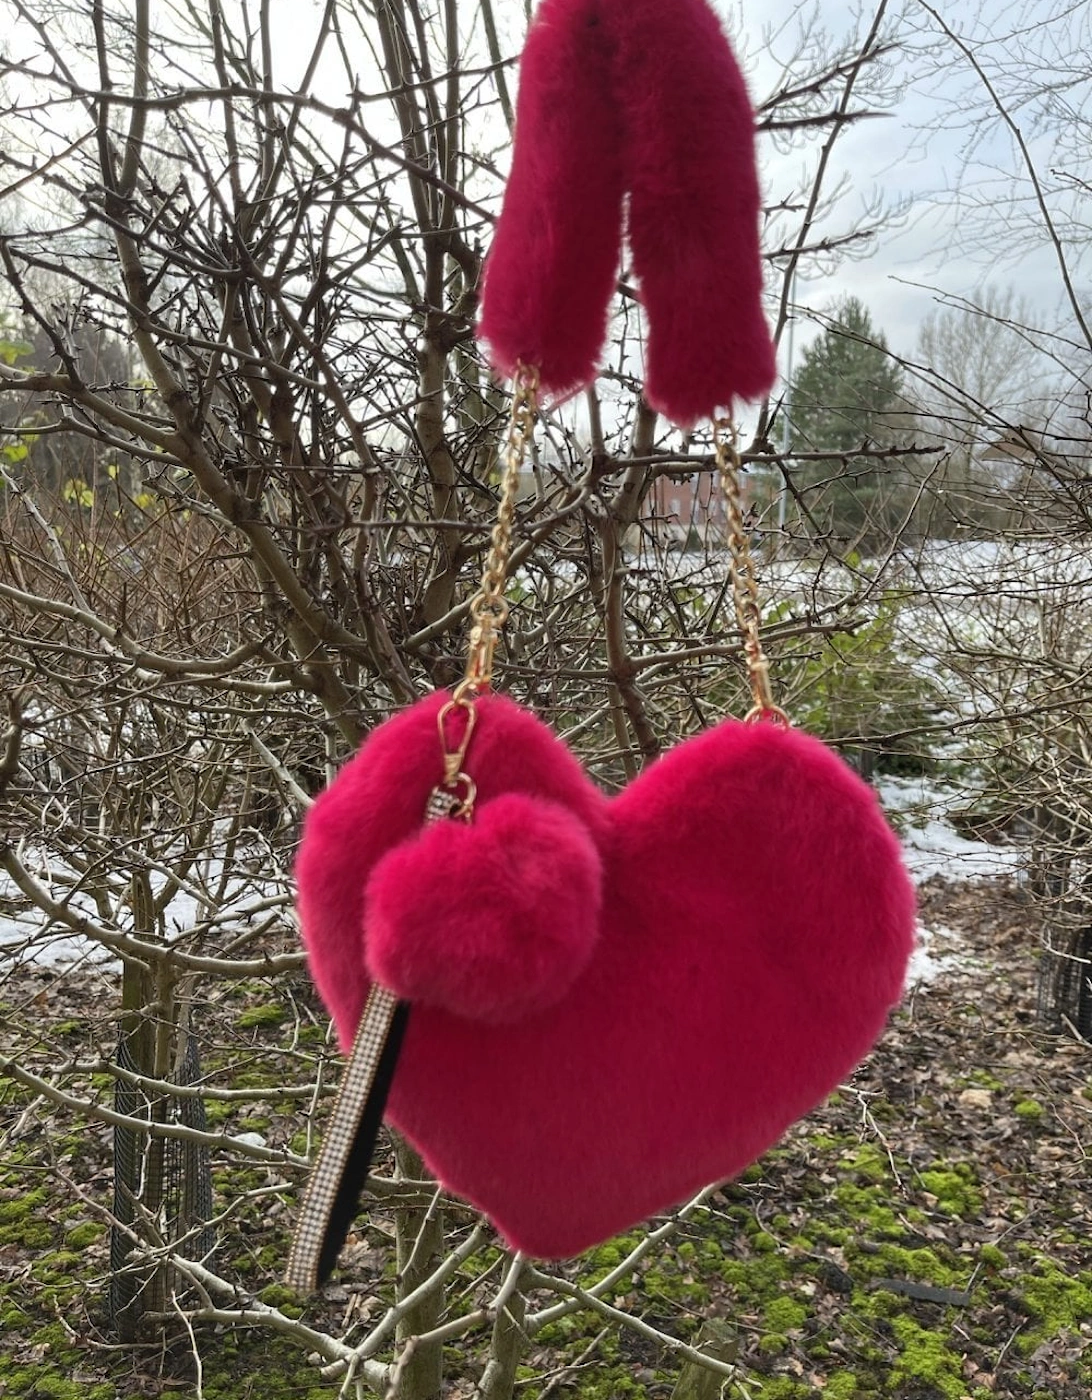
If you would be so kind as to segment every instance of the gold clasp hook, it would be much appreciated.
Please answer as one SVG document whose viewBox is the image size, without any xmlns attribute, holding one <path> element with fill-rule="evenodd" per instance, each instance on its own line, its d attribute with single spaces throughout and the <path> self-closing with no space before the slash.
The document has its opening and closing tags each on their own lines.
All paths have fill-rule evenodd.
<svg viewBox="0 0 1092 1400">
<path fill-rule="evenodd" d="M 437 716 L 437 724 L 443 756 L 444 772 L 443 786 L 454 789 L 461 776 L 462 767 L 476 723 L 476 709 L 472 701 L 456 692 L 455 696 L 442 707 Z M 449 723 L 457 711 L 465 714 L 465 723 L 461 738 L 456 741 L 448 733 Z"/>
</svg>

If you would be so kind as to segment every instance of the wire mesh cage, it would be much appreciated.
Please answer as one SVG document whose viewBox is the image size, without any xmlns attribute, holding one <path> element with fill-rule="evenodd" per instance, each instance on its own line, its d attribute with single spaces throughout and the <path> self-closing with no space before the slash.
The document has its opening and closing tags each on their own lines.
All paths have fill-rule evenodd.
<svg viewBox="0 0 1092 1400">
<path fill-rule="evenodd" d="M 157 1311 L 166 1292 L 168 1265 L 164 1262 L 150 1267 L 132 1260 L 133 1246 L 142 1241 L 165 1251 L 175 1247 L 186 1257 L 208 1262 L 215 1249 L 211 1163 L 207 1144 L 190 1138 L 153 1137 L 143 1129 L 120 1123 L 115 1125 L 113 1147 L 114 1169 L 113 1213 L 115 1222 L 110 1233 L 109 1315 L 120 1338 L 135 1338 L 147 1313 Z M 127 1035 L 121 1034 L 116 1055 L 118 1074 L 114 1092 L 114 1110 L 127 1119 L 172 1124 L 205 1133 L 209 1125 L 202 1095 L 189 1092 L 152 1101 L 134 1077 L 138 1072 Z M 197 1036 L 185 1031 L 174 1081 L 180 1089 L 191 1089 L 202 1080 Z M 184 1287 L 184 1280 L 170 1280 L 176 1290 Z"/>
</svg>

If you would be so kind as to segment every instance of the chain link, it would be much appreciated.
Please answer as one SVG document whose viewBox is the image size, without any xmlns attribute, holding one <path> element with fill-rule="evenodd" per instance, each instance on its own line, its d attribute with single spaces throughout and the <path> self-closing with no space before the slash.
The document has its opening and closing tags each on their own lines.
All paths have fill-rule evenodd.
<svg viewBox="0 0 1092 1400">
<path fill-rule="evenodd" d="M 479 590 L 470 604 L 472 624 L 468 661 L 464 680 L 456 690 L 456 699 L 487 689 L 491 680 L 495 646 L 510 610 L 504 593 L 512 545 L 517 493 L 528 446 L 532 438 L 538 407 L 539 372 L 537 367 L 519 364 L 516 370 L 511 411 L 505 446 L 499 505 Z"/>
<path fill-rule="evenodd" d="M 437 716 L 445 778 L 429 800 L 437 810 L 443 806 L 445 815 L 466 820 L 472 819 L 476 790 L 474 782 L 462 769 L 476 721 L 475 698 L 491 684 L 495 648 L 509 611 L 505 590 L 513 537 L 517 494 L 524 462 L 533 433 L 538 408 L 539 369 L 519 364 L 516 371 L 509 423 L 505 442 L 499 504 L 479 588 L 470 605 L 471 627 L 466 674 Z"/>
<path fill-rule="evenodd" d="M 761 615 L 754 564 L 743 516 L 740 473 L 741 469 L 735 423 L 726 419 L 716 419 L 713 424 L 716 463 L 727 510 L 727 533 L 734 604 L 737 621 L 741 632 L 753 705 L 746 717 L 746 721 L 770 720 L 789 728 L 790 722 L 785 712 L 774 702 L 769 674 L 769 663 L 763 648 L 760 631 Z"/>
</svg>

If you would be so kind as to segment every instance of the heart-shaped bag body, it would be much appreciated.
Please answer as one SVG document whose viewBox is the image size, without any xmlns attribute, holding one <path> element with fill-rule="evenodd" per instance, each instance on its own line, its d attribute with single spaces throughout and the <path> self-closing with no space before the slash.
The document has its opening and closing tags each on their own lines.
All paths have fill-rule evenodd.
<svg viewBox="0 0 1092 1400">
<path fill-rule="evenodd" d="M 869 787 L 818 740 L 774 724 L 728 721 L 679 745 L 612 799 L 598 791 L 565 744 L 530 712 L 501 697 L 483 695 L 465 768 L 478 787 L 474 819 L 421 825 L 430 793 L 441 777 L 436 716 L 449 696 L 438 692 L 380 726 L 309 812 L 297 865 L 300 916 L 312 974 L 348 1051 L 373 977 L 413 1005 L 386 1112 L 442 1183 L 489 1215 L 512 1246 L 541 1257 L 570 1256 L 742 1169 L 833 1089 L 870 1049 L 900 993 L 914 937 L 914 895 L 895 840 Z"/>
</svg>

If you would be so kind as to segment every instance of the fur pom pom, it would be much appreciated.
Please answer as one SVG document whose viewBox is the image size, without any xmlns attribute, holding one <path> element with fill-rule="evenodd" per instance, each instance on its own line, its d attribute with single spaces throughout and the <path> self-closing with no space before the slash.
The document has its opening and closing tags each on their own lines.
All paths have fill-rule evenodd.
<svg viewBox="0 0 1092 1400">
<path fill-rule="evenodd" d="M 558 1001 L 588 964 L 597 938 L 602 874 L 598 851 L 587 829 L 560 805 L 514 794 L 483 805 L 473 824 L 440 821 L 388 853 L 376 868 L 367 887 L 365 913 L 368 972 L 402 998 L 496 1025 L 539 1013 Z"/>
<path fill-rule="evenodd" d="M 429 795 L 443 775 L 436 725 L 438 712 L 451 696 L 437 691 L 379 726 L 316 801 L 306 819 L 295 869 L 300 922 L 313 979 L 336 1024 L 342 1049 L 349 1052 L 369 986 L 365 952 L 365 893 L 374 872 L 386 854 L 430 836 L 443 843 L 445 826 L 421 832 Z M 599 837 L 605 819 L 604 800 L 566 746 L 531 713 L 502 696 L 486 695 L 477 700 L 478 724 L 472 743 L 473 775 L 478 783 L 477 826 L 488 813 L 492 800 L 506 794 L 534 795 L 537 806 L 560 805 L 568 814 L 570 843 L 578 846 L 582 830 Z M 544 883 L 553 865 L 547 857 L 537 878 Z M 521 837 L 512 837 L 517 858 Z M 595 883 L 585 877 L 582 889 Z"/>
</svg>

